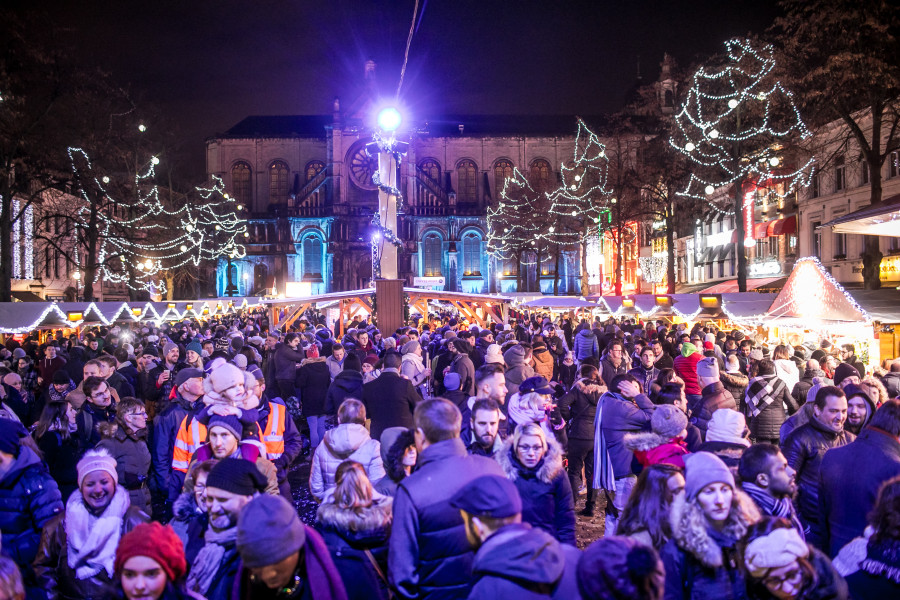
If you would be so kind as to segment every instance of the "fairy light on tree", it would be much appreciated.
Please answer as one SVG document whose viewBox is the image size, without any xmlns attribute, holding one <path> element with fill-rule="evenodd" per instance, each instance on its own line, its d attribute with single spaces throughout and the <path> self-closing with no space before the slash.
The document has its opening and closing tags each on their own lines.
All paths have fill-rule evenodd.
<svg viewBox="0 0 900 600">
<path fill-rule="evenodd" d="M 688 184 L 678 195 L 708 204 L 714 211 L 735 217 L 738 234 L 738 285 L 740 291 L 746 291 L 747 267 L 745 244 L 753 240 L 751 228 L 745 226 L 745 219 L 753 214 L 754 193 L 746 193 L 745 186 L 753 188 L 775 202 L 794 195 L 799 187 L 809 186 L 813 170 L 813 159 L 794 169 L 783 164 L 780 154 L 788 143 L 811 136 L 794 104 L 792 94 L 773 78 L 775 63 L 773 46 L 767 45 L 757 50 L 745 38 L 726 41 L 724 58 L 709 61 L 694 73 L 683 103 L 674 118 L 675 126 L 670 142 L 671 147 L 686 156 L 694 166 Z M 724 188 L 731 190 L 734 200 L 723 207 L 714 201 L 714 191 Z"/>
</svg>

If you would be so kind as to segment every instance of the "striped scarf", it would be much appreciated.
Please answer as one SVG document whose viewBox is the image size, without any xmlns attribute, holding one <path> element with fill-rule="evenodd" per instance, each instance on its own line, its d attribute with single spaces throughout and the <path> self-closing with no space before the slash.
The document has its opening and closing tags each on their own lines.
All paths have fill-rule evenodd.
<svg viewBox="0 0 900 600">
<path fill-rule="evenodd" d="M 746 393 L 746 401 L 751 417 L 757 417 L 767 406 L 773 402 L 776 396 L 781 396 L 786 387 L 783 381 L 773 374 L 769 375 L 755 377 L 750 380 Z"/>
</svg>

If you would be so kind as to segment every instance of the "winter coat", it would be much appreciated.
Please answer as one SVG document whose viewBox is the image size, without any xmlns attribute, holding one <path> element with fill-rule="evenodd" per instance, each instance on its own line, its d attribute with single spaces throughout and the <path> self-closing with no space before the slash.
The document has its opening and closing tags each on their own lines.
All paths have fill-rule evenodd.
<svg viewBox="0 0 900 600">
<path fill-rule="evenodd" d="M 208 513 L 204 510 L 200 510 L 196 503 L 193 492 L 183 492 L 176 500 L 173 506 L 174 517 L 169 523 L 183 543 L 187 564 L 191 565 L 199 552 L 205 544 L 204 535 L 208 527 Z"/>
<path fill-rule="evenodd" d="M 24 573 L 28 572 L 37 552 L 41 536 L 41 528 L 53 518 L 65 509 L 56 483 L 50 476 L 38 457 L 29 447 L 20 446 L 18 455 L 0 481 L 0 531 L 2 531 L 2 554 L 11 557 Z"/>
<path fill-rule="evenodd" d="M 123 428 L 115 424 L 110 427 L 109 436 L 103 439 L 96 447 L 107 449 L 109 453 L 117 462 L 116 470 L 118 475 L 119 484 L 129 492 L 131 506 L 137 507 L 150 515 L 150 493 L 148 485 L 151 457 L 146 440 L 146 431 L 137 435 L 126 433 Z"/>
<path fill-rule="evenodd" d="M 747 376 L 739 372 L 732 372 L 720 371 L 720 381 L 726 390 L 730 393 L 732 397 L 738 404 L 738 408 L 742 413 L 746 414 L 743 408 L 743 401 L 749 380 Z"/>
<path fill-rule="evenodd" d="M 676 357 L 673 363 L 675 372 L 685 383 L 685 393 L 689 395 L 698 395 L 702 393 L 697 373 L 697 364 L 705 357 L 699 352 L 695 352 L 687 357 L 680 355 Z"/>
<path fill-rule="evenodd" d="M 325 357 L 305 358 L 297 372 L 295 387 L 301 401 L 302 413 L 304 417 L 313 417 L 326 414 L 326 398 L 331 381 L 331 377 Z"/>
<path fill-rule="evenodd" d="M 151 487 L 156 495 L 153 504 L 166 504 L 170 506 L 181 492 L 181 487 L 183 483 L 183 476 L 177 476 L 172 468 L 172 463 L 176 438 L 179 426 L 189 414 L 194 414 L 205 406 L 200 398 L 193 403 L 185 399 L 176 391 L 176 396 L 163 411 L 154 418 L 150 444 L 151 458 L 151 475 L 152 483 Z"/>
<path fill-rule="evenodd" d="M 325 406 L 325 413 L 329 415 L 335 415 L 342 402 L 348 398 L 352 398 L 362 400 L 363 392 L 363 377 L 361 373 L 354 370 L 341 371 L 332 381 L 326 393 Z"/>
<path fill-rule="evenodd" d="M 158 387 L 157 383 L 164 370 L 168 370 L 168 366 L 166 362 L 162 361 L 148 373 L 147 386 L 145 389 L 145 397 L 142 399 L 146 402 L 153 402 L 164 403 L 168 401 L 170 393 L 174 384 L 175 377 L 180 370 L 187 367 L 187 364 L 183 362 L 177 362 L 170 371 L 170 378 Z"/>
<path fill-rule="evenodd" d="M 882 377 L 882 382 L 890 398 L 895 398 L 900 397 L 900 372 L 889 372 Z"/>
<path fill-rule="evenodd" d="M 810 402 L 805 404 L 793 415 L 788 418 L 780 428 L 779 441 L 779 446 L 784 447 L 787 437 L 796 429 L 806 424 L 814 418 L 814 403 Z"/>
<path fill-rule="evenodd" d="M 850 444 L 856 437 L 845 431 L 838 433 L 831 431 L 814 418 L 809 423 L 793 431 L 786 440 L 783 452 L 789 464 L 796 472 L 798 491 L 797 509 L 804 524 L 810 528 L 810 534 L 806 537 L 809 542 L 821 547 L 821 536 L 822 528 L 820 520 L 820 477 L 822 461 L 829 450 Z"/>
<path fill-rule="evenodd" d="M 526 379 L 534 376 L 535 372 L 533 368 L 525 363 L 526 352 L 524 347 L 520 345 L 515 345 L 507 350 L 504 354 L 504 360 L 507 366 L 505 374 L 507 393 L 506 400 L 508 404 L 510 398 L 518 391 L 520 385 Z"/>
<path fill-rule="evenodd" d="M 754 382 L 765 382 L 773 388 L 774 395 L 771 401 L 764 405 L 760 404 L 761 410 L 756 416 L 749 416 L 748 423 L 752 438 L 756 440 L 773 440 L 780 439 L 780 429 L 790 413 L 794 414 L 799 408 L 788 388 L 782 381 L 775 376 L 759 376 L 751 379 L 745 395 L 745 405 L 749 411 L 749 399 L 754 387 Z"/>
<path fill-rule="evenodd" d="M 601 412 L 601 426 L 612 466 L 614 477 L 618 479 L 632 474 L 631 465 L 633 454 L 624 444 L 624 438 L 626 434 L 650 430 L 650 422 L 655 406 L 646 395 L 640 394 L 633 400 L 628 400 L 610 391 L 601 396 L 598 407 Z M 601 453 L 596 450 L 599 440 L 595 438 L 595 475 L 595 479 L 599 471 Z"/>
<path fill-rule="evenodd" d="M 283 451 L 279 457 L 270 459 L 276 468 L 279 487 L 283 496 L 287 499 L 291 498 L 290 485 L 287 480 L 290 467 L 303 450 L 303 441 L 295 423 L 281 399 L 277 399 L 261 403 L 258 409 L 258 431 L 265 432 L 273 403 L 281 407 L 278 411 L 279 416 L 284 419 L 283 442 Z"/>
<path fill-rule="evenodd" d="M 865 530 L 867 523 L 867 516 L 874 507 L 878 491 L 882 483 L 900 475 L 900 442 L 883 430 L 869 426 L 862 431 L 853 443 L 829 450 L 821 461 L 819 487 L 819 503 L 822 520 L 823 548 L 831 556 L 835 556 L 842 547 Z"/>
<path fill-rule="evenodd" d="M 680 494 L 673 500 L 670 515 L 672 537 L 662 549 L 661 556 L 665 571 L 665 600 L 744 600 L 748 598 L 744 578 L 736 551 L 736 542 L 742 538 L 750 525 L 759 519 L 759 512 L 752 500 L 740 490 L 734 490 L 738 498 L 737 506 L 733 507 L 722 531 L 718 531 L 710 526 L 698 503 L 694 501 L 686 501 L 684 494 Z"/>
<path fill-rule="evenodd" d="M 848 586 L 851 598 L 860 600 L 865 599 L 884 599 L 900 597 L 900 541 L 889 536 L 877 542 L 870 542 L 873 532 L 871 528 L 867 528 L 865 536 L 854 540 L 842 549 L 838 557 L 834 558 L 833 565 L 845 579 Z"/>
<path fill-rule="evenodd" d="M 717 381 L 703 388 L 701 394 L 701 398 L 689 404 L 688 409 L 690 416 L 690 422 L 699 428 L 703 436 L 704 440 L 708 426 L 713 414 L 716 410 L 724 408 L 737 411 L 738 406 L 731 394 L 726 390 L 721 381 Z"/>
<path fill-rule="evenodd" d="M 288 381 L 292 383 L 296 380 L 296 365 L 303 362 L 306 358 L 304 353 L 298 350 L 294 350 L 288 344 L 284 344 L 275 351 L 274 358 L 274 373 L 276 381 Z"/>
<path fill-rule="evenodd" d="M 419 454 L 417 469 L 399 484 L 393 507 L 393 522 L 389 550 L 389 579 L 399 598 L 419 598 L 423 600 L 440 600 L 467 597 L 472 584 L 471 577 L 474 552 L 466 537 L 465 527 L 459 511 L 450 505 L 450 499 L 461 489 L 472 481 L 484 475 L 505 476 L 499 464 L 492 459 L 469 455 L 461 439 L 455 438 L 431 444 Z"/>
<path fill-rule="evenodd" d="M 651 431 L 638 433 L 628 434 L 624 437 L 624 446 L 633 452 L 637 461 L 644 467 L 656 464 L 669 464 L 684 469 L 684 455 L 689 454 L 686 444 L 681 437 L 667 438 Z"/>
<path fill-rule="evenodd" d="M 576 360 L 581 361 L 587 358 L 599 358 L 599 347 L 597 338 L 590 329 L 583 329 L 574 336 L 574 345 L 573 350 Z"/>
<path fill-rule="evenodd" d="M 50 476 L 57 482 L 64 503 L 77 487 L 77 465 L 82 453 L 77 438 L 71 433 L 66 441 L 58 431 L 50 430 L 36 442 L 43 456 L 44 461 L 48 468 Z"/>
<path fill-rule="evenodd" d="M 326 359 L 326 364 L 328 367 L 332 382 L 343 370 L 343 361 L 337 361 L 332 355 L 328 355 Z"/>
<path fill-rule="evenodd" d="M 800 380 L 800 374 L 797 366 L 791 359 L 777 359 L 773 361 L 775 366 L 775 375 L 786 384 L 788 390 L 792 391 L 794 387 Z"/>
<path fill-rule="evenodd" d="M 569 427 L 568 434 L 569 439 L 593 440 L 594 434 L 594 421 L 599 399 L 605 390 L 605 388 L 597 384 L 581 379 L 574 383 L 571 390 L 558 402 L 558 408 L 563 419 L 567 422 Z"/>
<path fill-rule="evenodd" d="M 386 600 L 388 596 L 387 586 L 370 560 L 369 555 L 373 556 L 382 574 L 387 572 L 387 546 L 390 535 L 392 516 L 392 498 L 377 495 L 370 506 L 356 511 L 342 509 L 332 503 L 322 504 L 318 510 L 316 528 L 322 536 L 346 589 L 348 600 Z"/>
<path fill-rule="evenodd" d="M 535 374 L 545 377 L 549 381 L 553 379 L 554 365 L 553 355 L 544 347 L 535 347 L 532 354 L 534 361 L 534 367 Z"/>
<path fill-rule="evenodd" d="M 628 374 L 634 376 L 640 384 L 643 392 L 649 395 L 651 391 L 651 385 L 654 384 L 659 375 L 660 370 L 654 366 L 649 369 L 645 369 L 642 364 L 638 363 L 636 367 L 628 371 Z M 603 382 L 609 383 L 605 378 Z"/>
<path fill-rule="evenodd" d="M 554 439 L 548 438 L 548 448 L 543 458 L 535 468 L 527 468 L 516 458 L 511 436 L 494 456 L 508 478 L 514 482 L 522 500 L 522 521 L 547 532 L 560 542 L 575 546 L 575 520 L 574 503 L 571 485 L 563 465 L 563 449 Z"/>
<path fill-rule="evenodd" d="M 366 407 L 366 414 L 371 421 L 370 428 L 371 434 L 374 439 L 379 439 L 383 431 L 389 427 L 402 427 L 409 428 L 413 427 L 413 412 L 416 406 L 422 399 L 409 380 L 405 379 L 396 372 L 385 370 L 379 377 L 363 386 L 362 401 Z"/>
<path fill-rule="evenodd" d="M 628 363 L 625 357 L 623 357 L 618 367 L 614 366 L 608 355 L 604 355 L 600 362 L 600 369 L 601 377 L 606 384 L 609 385 L 613 378 L 618 375 L 627 373 L 629 368 Z M 641 390 L 647 394 L 647 390 Z"/>
<path fill-rule="evenodd" d="M 34 562 L 34 568 L 38 584 L 49 600 L 100 600 L 110 597 L 115 584 L 103 568 L 93 577 L 81 580 L 76 577 L 75 570 L 68 565 L 68 549 L 66 527 L 66 513 L 62 511 L 46 524 L 42 533 L 37 557 Z M 128 533 L 138 525 L 149 521 L 149 517 L 137 507 L 129 507 L 122 518 L 121 535 Z"/>
<path fill-rule="evenodd" d="M 233 458 L 247 460 L 255 464 L 260 473 L 266 478 L 267 482 L 265 493 L 272 495 L 279 495 L 280 491 L 277 476 L 277 470 L 273 462 L 267 459 L 264 446 L 260 442 L 251 439 L 240 442 L 234 454 L 226 458 Z M 209 443 L 201 445 L 193 454 L 187 470 L 189 473 L 196 463 L 212 459 L 214 457 Z"/>
<path fill-rule="evenodd" d="M 315 451 L 309 483 L 311 493 L 320 502 L 325 499 L 329 491 L 334 488 L 336 470 L 343 461 L 352 460 L 361 463 L 365 469 L 370 481 L 376 481 L 385 475 L 380 449 L 380 442 L 376 439 L 371 438 L 364 425 L 353 423 L 344 423 L 333 429 L 326 432 L 322 442 Z"/>
<path fill-rule="evenodd" d="M 848 582 L 841 576 L 826 554 L 809 545 L 809 555 L 807 559 L 815 572 L 815 584 L 805 586 L 795 598 L 799 600 L 849 600 Z M 775 598 L 760 581 L 759 583 L 748 582 L 748 592 L 751 599 L 756 600 L 766 600 Z M 853 598 L 887 598 L 892 596 L 858 596 L 854 595 Z"/>
<path fill-rule="evenodd" d="M 796 384 L 795 384 L 791 390 L 792 396 L 799 406 L 803 406 L 807 400 L 807 394 L 813 383 L 813 378 L 816 377 L 825 378 L 825 373 L 821 369 L 813 370 L 807 368 Z"/>
<path fill-rule="evenodd" d="M 460 376 L 460 390 L 470 395 L 474 395 L 475 391 L 475 384 L 474 380 L 475 374 L 475 367 L 468 355 L 460 353 L 453 357 L 450 367 L 450 371 L 456 373 Z"/>
<path fill-rule="evenodd" d="M 545 532 L 526 523 L 518 523 L 504 526 L 495 532 L 481 545 L 476 553 L 473 565 L 473 576 L 474 584 L 468 600 L 497 600 L 504 599 L 527 600 L 546 598 L 573 600 L 580 598 L 577 582 L 576 571 L 581 552 L 571 545 L 560 543 Z"/>
<path fill-rule="evenodd" d="M 83 450 L 90 449 L 94 447 L 101 441 L 102 437 L 99 427 L 101 424 L 114 422 L 116 413 L 115 402 L 104 408 L 99 408 L 90 402 L 86 401 L 82 406 L 76 417 L 77 430 L 75 434 L 79 439 L 79 442 Z"/>
</svg>

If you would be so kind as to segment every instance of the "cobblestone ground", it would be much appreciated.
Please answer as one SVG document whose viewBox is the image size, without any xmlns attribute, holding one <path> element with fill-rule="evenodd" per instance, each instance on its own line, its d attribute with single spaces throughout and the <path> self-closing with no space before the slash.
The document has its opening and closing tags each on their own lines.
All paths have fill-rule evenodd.
<svg viewBox="0 0 900 600">
<path fill-rule="evenodd" d="M 311 526 L 315 524 L 316 518 L 317 504 L 309 492 L 308 483 L 311 465 L 308 457 L 298 459 L 292 467 L 289 476 L 295 505 L 302 521 Z M 595 516 L 591 517 L 577 516 L 576 525 L 577 544 L 580 549 L 584 549 L 592 542 L 602 537 L 604 526 L 604 518 L 605 498 L 601 495 L 594 511 Z M 585 496 L 580 496 L 576 502 L 576 511 L 583 510 Z"/>
</svg>

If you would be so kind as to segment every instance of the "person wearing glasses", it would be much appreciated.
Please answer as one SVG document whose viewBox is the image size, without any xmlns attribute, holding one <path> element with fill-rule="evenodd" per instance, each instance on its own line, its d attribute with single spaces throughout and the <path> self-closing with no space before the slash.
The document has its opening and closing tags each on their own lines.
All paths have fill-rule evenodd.
<svg viewBox="0 0 900 600">
<path fill-rule="evenodd" d="M 116 460 L 119 482 L 129 493 L 131 504 L 150 514 L 150 491 L 148 485 L 148 476 L 151 462 L 151 458 L 147 442 L 147 411 L 142 400 L 132 397 L 125 397 L 117 405 L 115 421 L 111 423 L 104 423 L 99 427 L 104 439 L 96 446 L 106 448 L 111 456 Z"/>
<path fill-rule="evenodd" d="M 113 399 L 112 390 L 108 384 L 101 376 L 90 376 L 84 380 L 82 389 L 85 396 L 85 401 L 82 405 L 76 418 L 77 435 L 83 450 L 93 449 L 103 437 L 100 431 L 100 425 L 104 423 L 111 423 L 115 420 L 116 412 L 116 405 Z"/>
</svg>

